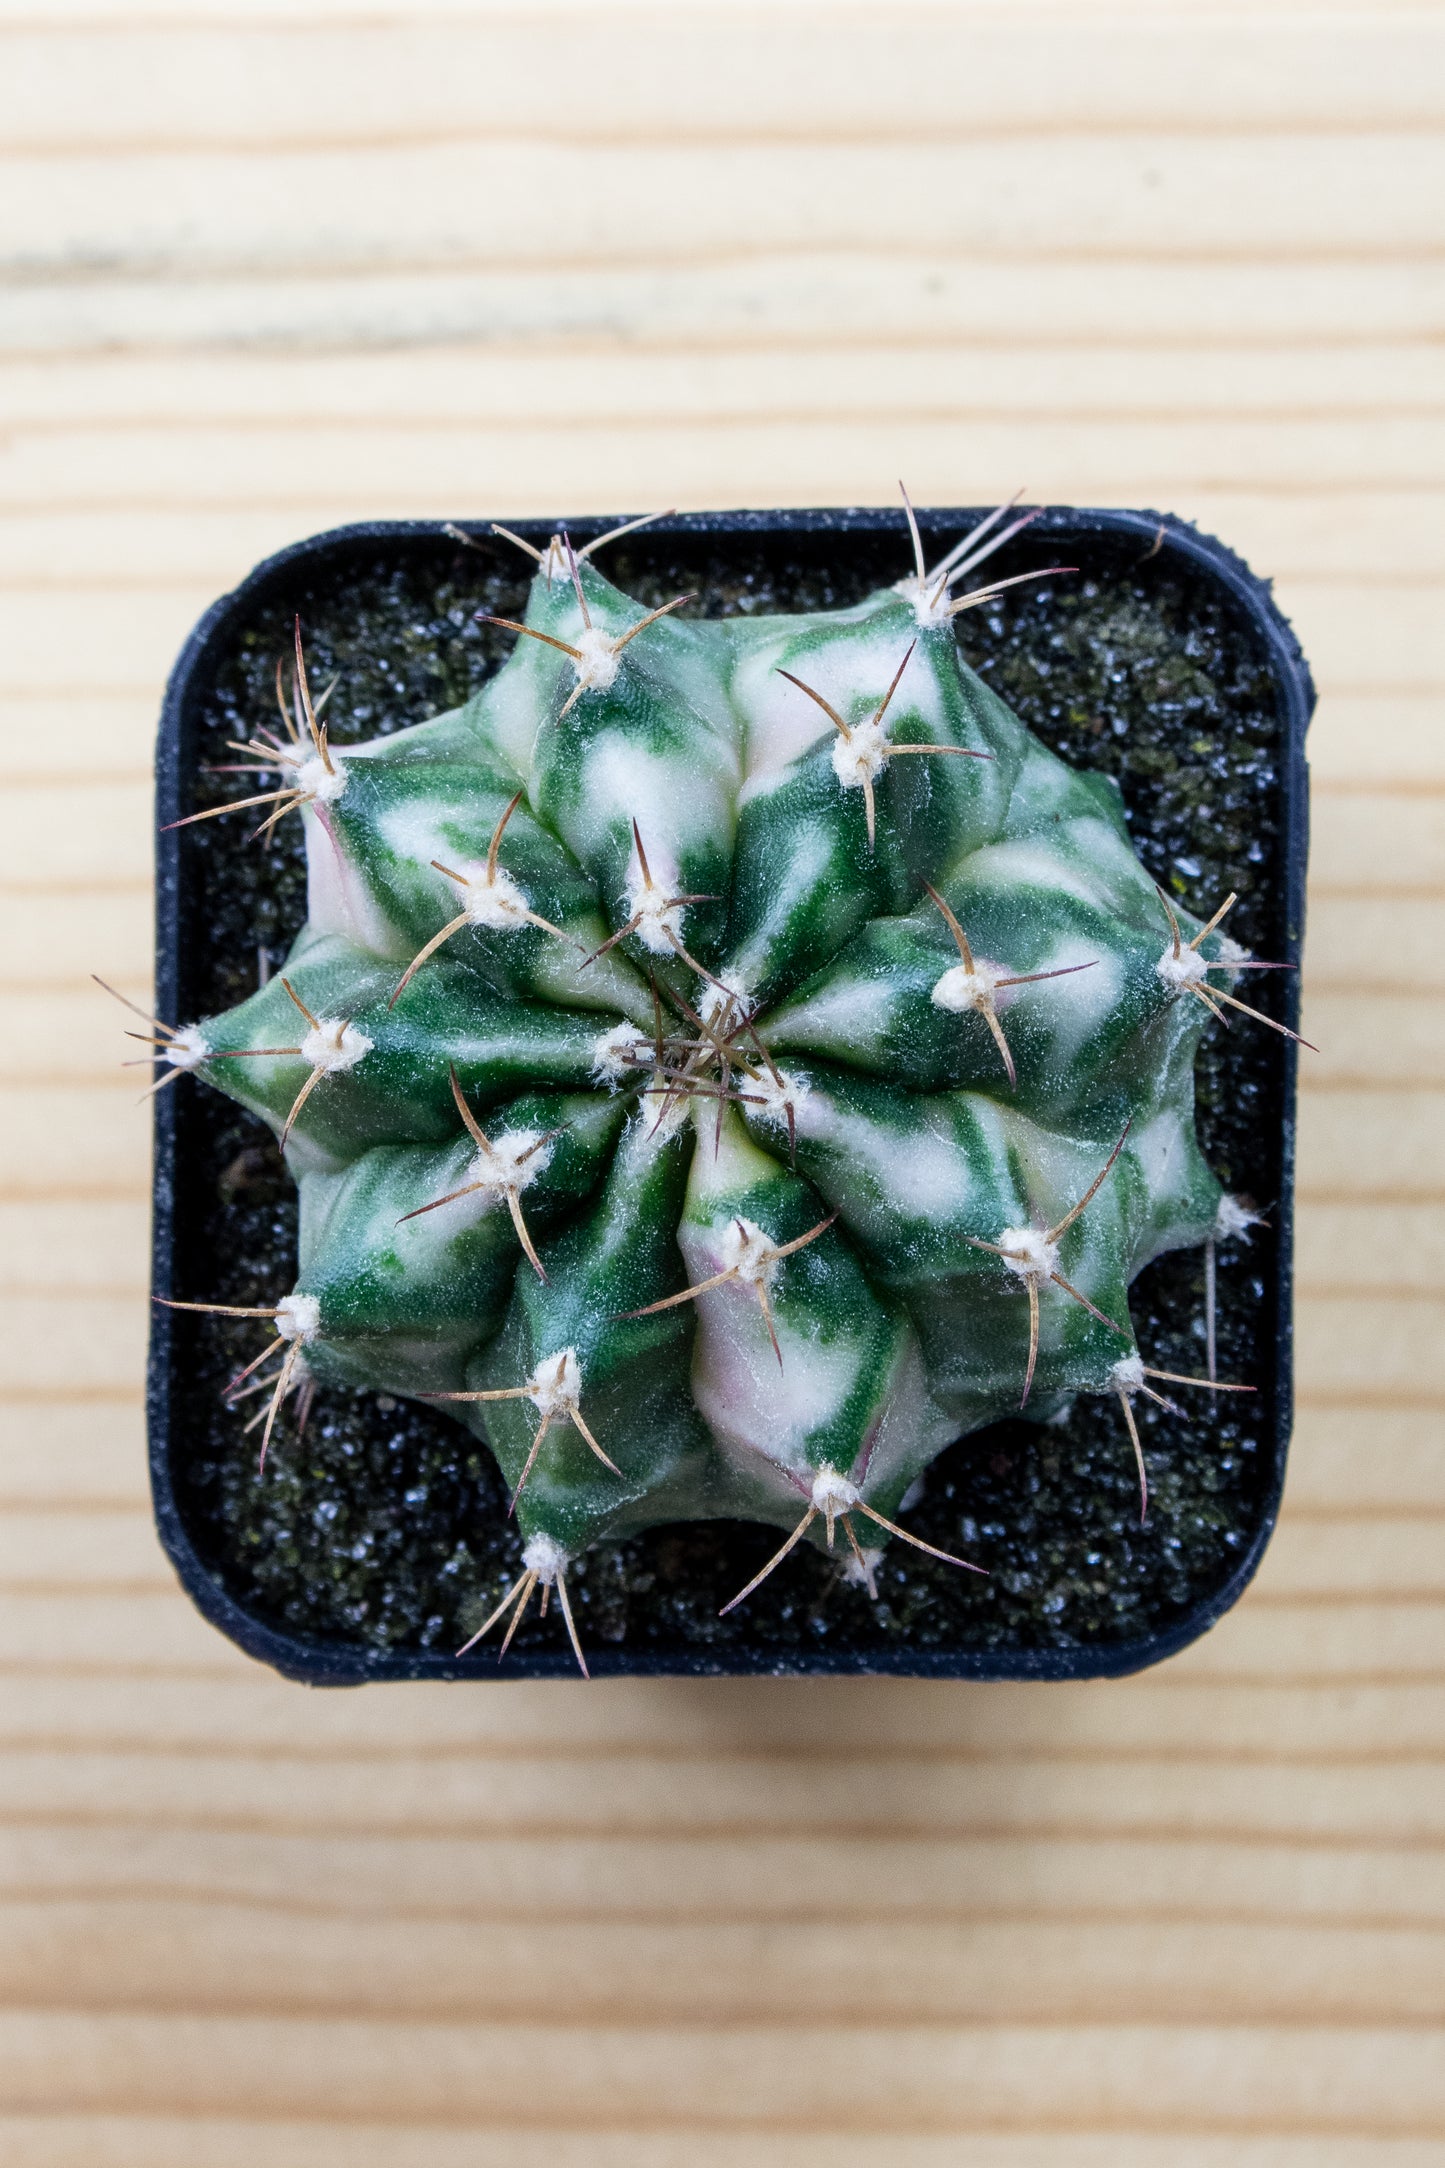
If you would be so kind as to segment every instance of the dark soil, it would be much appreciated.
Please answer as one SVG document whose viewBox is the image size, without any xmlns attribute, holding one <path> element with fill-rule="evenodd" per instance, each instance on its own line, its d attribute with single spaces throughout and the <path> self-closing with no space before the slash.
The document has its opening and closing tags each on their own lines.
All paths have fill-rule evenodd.
<svg viewBox="0 0 1445 2168">
<path fill-rule="evenodd" d="M 1259 1386 L 1252 1399 L 1191 1393 L 1184 1421 L 1137 1403 L 1153 1494 L 1142 1530 L 1133 1458 L 1117 1402 L 1083 1399 L 1052 1426 L 1006 1421 L 962 1440 L 939 1457 L 908 1520 L 921 1536 L 987 1565 L 986 1581 L 891 1546 L 874 1605 L 804 1549 L 730 1619 L 716 1613 L 778 1543 L 776 1530 L 736 1523 L 676 1525 L 595 1552 L 568 1578 L 583 1640 L 603 1669 L 902 1668 L 982 1651 L 1006 1669 L 1050 1668 L 1049 1652 L 1106 1647 L 1170 1630 L 1228 1581 L 1270 1510 L 1276 1481 L 1275 1234 L 1264 1229 L 1219 1254 L 1219 1375 Z M 1270 657 L 1243 611 L 1206 576 L 1167 550 L 1145 558 L 1136 538 L 1081 536 L 1063 513 L 998 559 L 999 575 L 1064 558 L 1083 571 L 1021 590 L 958 621 L 967 657 L 1063 758 L 1119 778 L 1140 857 L 1158 880 L 1198 910 L 1240 892 L 1229 930 L 1263 957 L 1286 953 L 1281 861 L 1283 726 Z M 211 1571 L 254 1618 L 295 1639 L 376 1656 L 378 1670 L 440 1668 L 517 1573 L 518 1542 L 487 1453 L 447 1417 L 379 1395 L 322 1392 L 302 1440 L 287 1415 L 259 1479 L 254 1442 L 219 1404 L 220 1387 L 258 1348 L 255 1326 L 178 1318 L 170 1467 L 184 1524 Z M 512 638 L 475 623 L 478 608 L 514 616 L 525 607 L 524 561 L 503 543 L 469 551 L 441 536 L 401 533 L 303 558 L 233 614 L 217 666 L 194 680 L 186 721 L 193 810 L 235 788 L 204 773 L 271 708 L 275 664 L 301 611 L 314 685 L 338 678 L 328 712 L 339 743 L 416 723 L 465 699 L 506 655 Z M 175 1294 L 194 1299 L 269 1304 L 293 1284 L 296 1200 L 268 1130 L 216 1093 L 178 1084 Z M 237 1003 L 280 961 L 305 912 L 299 821 L 286 822 L 270 850 L 249 843 L 244 816 L 182 832 L 179 1017 L 199 1017 Z M 903 534 L 638 535 L 608 552 L 607 573 L 649 603 L 690 587 L 709 614 L 846 605 L 906 569 Z M 1225 1187 L 1273 1205 L 1281 1188 L 1288 1070 L 1283 1040 L 1242 1022 L 1207 1036 L 1198 1066 L 1201 1143 Z M 1160 1260 L 1137 1281 L 1131 1306 L 1146 1360 L 1192 1374 L 1203 1370 L 1203 1255 L 1195 1251 Z M 555 1621 L 532 1619 L 512 1646 L 525 1669 L 569 1665 Z M 1248 994 L 1267 1008 L 1290 998 L 1282 975 L 1259 974 Z"/>
</svg>

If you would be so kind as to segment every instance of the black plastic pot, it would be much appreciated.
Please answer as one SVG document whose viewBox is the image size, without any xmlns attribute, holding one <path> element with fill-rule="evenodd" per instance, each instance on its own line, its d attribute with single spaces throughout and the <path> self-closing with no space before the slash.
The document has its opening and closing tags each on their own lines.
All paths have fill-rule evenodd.
<svg viewBox="0 0 1445 2168">
<path fill-rule="evenodd" d="M 1220 1273 L 1220 1334 L 1258 1398 L 1209 1402 L 1179 1438 L 1145 1436 L 1164 1473 L 1153 1528 L 1139 1532 L 1131 1457 L 1093 1405 L 1050 1431 L 1006 1423 L 958 1444 L 936 1464 L 912 1524 L 991 1563 L 995 1578 L 959 1595 L 917 1558 L 881 1609 L 835 1593 L 823 1561 L 793 1561 L 809 1587 L 769 1585 L 768 1601 L 718 1626 L 715 1602 L 690 1599 L 699 1573 L 731 1592 L 776 1544 L 776 1532 L 723 1523 L 655 1534 L 600 1560 L 574 1593 L 593 1674 L 851 1672 L 1052 1679 L 1127 1674 L 1182 1649 L 1232 1606 L 1257 1568 L 1277 1516 L 1291 1420 L 1291 1267 L 1295 1046 L 1249 1025 L 1201 1056 L 1204 1140 L 1231 1189 L 1249 1188 L 1269 1206 L 1269 1226 Z M 1228 550 L 1175 519 L 1141 511 L 1049 511 L 990 568 L 990 576 L 1065 562 L 1078 576 L 1022 589 L 959 624 L 966 646 L 1032 726 L 1073 760 L 1118 773 L 1147 865 L 1213 899 L 1241 890 L 1235 924 L 1258 953 L 1296 964 L 1303 932 L 1307 826 L 1305 734 L 1315 695 L 1299 646 L 1263 584 Z M 205 1341 L 206 1324 L 154 1309 L 147 1392 L 157 1528 L 184 1585 L 203 1614 L 249 1653 L 301 1682 L 336 1685 L 379 1679 L 568 1675 L 573 1661 L 551 1625 L 528 1625 L 501 1672 L 488 1648 L 460 1661 L 450 1593 L 426 1616 L 428 1564 L 407 1543 L 507 1544 L 498 1486 L 466 1456 L 446 1418 L 358 1397 L 277 1477 L 278 1444 L 264 1480 L 292 1485 L 270 1522 L 238 1418 L 216 1413 L 213 1385 L 230 1360 Z M 381 522 L 324 533 L 270 559 L 205 614 L 186 644 L 167 688 L 156 758 L 160 824 L 225 794 L 197 776 L 255 699 L 296 609 L 321 657 L 371 622 L 386 629 L 365 700 L 344 668 L 335 722 L 340 743 L 380 727 L 417 721 L 464 693 L 489 667 L 473 614 L 513 582 L 517 609 L 527 567 L 475 521 L 480 557 L 435 525 Z M 270 1299 L 290 1285 L 284 1198 L 266 1130 L 186 1080 L 155 1099 L 154 1293 L 242 1301 L 234 1274 L 255 1264 Z M 703 609 L 843 604 L 907 569 L 904 523 L 891 509 L 698 514 L 659 522 L 622 545 L 609 565 L 636 594 L 700 588 Z M 238 858 L 240 822 L 162 829 L 158 840 L 157 1007 L 174 1022 L 226 1005 L 253 984 L 258 939 L 278 961 L 294 924 L 297 875 L 287 851 Z M 324 1535 L 326 1513 L 343 1523 L 348 1454 L 376 1509 L 358 1542 L 379 1541 L 422 1589 L 410 1624 L 368 1597 L 346 1607 L 357 1552 Z M 1198 1254 L 1150 1266 L 1149 1328 L 1186 1350 L 1197 1328 Z M 389 1502 L 375 1474 L 383 1449 L 427 1456 L 431 1477 Z M 925 535 L 944 546 L 980 515 L 951 509 L 921 515 Z M 1267 974 L 1274 1015 L 1295 1023 L 1294 976 Z M 251 1166 L 262 1167 L 261 1206 L 236 1203 Z M 579 544 L 616 522 L 573 521 Z M 540 544 L 552 523 L 516 523 Z"/>
</svg>

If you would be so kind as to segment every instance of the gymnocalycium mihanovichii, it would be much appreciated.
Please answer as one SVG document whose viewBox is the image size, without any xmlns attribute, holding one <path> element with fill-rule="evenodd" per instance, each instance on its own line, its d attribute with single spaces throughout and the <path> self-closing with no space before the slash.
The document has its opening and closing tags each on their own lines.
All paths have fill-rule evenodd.
<svg viewBox="0 0 1445 2168">
<path fill-rule="evenodd" d="M 919 1542 L 904 1526 L 909 1490 L 942 1447 L 1012 1411 L 1046 1418 L 1082 1391 L 1117 1395 L 1148 1495 L 1132 1399 L 1167 1386 L 1236 1387 L 1153 1369 L 1130 1329 L 1128 1284 L 1152 1257 L 1236 1229 L 1247 1206 L 1222 1194 L 1195 1142 L 1193 1066 L 1201 1031 L 1239 1008 L 1238 974 L 1258 966 L 1219 929 L 1229 898 L 1192 917 L 1155 888 L 1134 856 L 1113 782 L 1071 769 L 1034 739 L 960 656 L 952 618 L 999 591 L 967 578 L 1028 520 L 1001 508 L 929 569 L 914 531 L 915 572 L 849 610 L 689 621 L 685 599 L 645 612 L 560 536 L 541 553 L 512 658 L 459 710 L 341 753 L 328 744 L 325 691 L 311 694 L 301 640 L 276 676 L 280 715 L 235 749 L 250 777 L 239 799 L 192 818 L 255 807 L 262 832 L 297 809 L 307 830 L 308 920 L 282 972 L 240 1007 L 197 1024 L 154 1026 L 161 1086 L 193 1069 L 272 1122 L 301 1193 L 300 1273 L 230 1398 L 256 1396 L 262 1465 L 288 1395 L 304 1413 L 318 1379 L 445 1405 L 490 1445 L 512 1490 L 524 1570 L 485 1626 L 514 1630 L 535 1587 L 572 1628 L 566 1565 L 590 1545 L 667 1521 L 752 1517 L 787 1531 L 767 1573 L 801 1540 L 837 1548 L 845 1577 L 868 1588 L 886 1541 Z"/>
</svg>

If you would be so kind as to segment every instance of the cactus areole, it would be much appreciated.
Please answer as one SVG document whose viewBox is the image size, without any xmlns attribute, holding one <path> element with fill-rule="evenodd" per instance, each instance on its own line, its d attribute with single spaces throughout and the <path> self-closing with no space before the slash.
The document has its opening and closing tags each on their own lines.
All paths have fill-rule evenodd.
<svg viewBox="0 0 1445 2168">
<path fill-rule="evenodd" d="M 585 1667 L 587 1560 L 661 1524 L 762 1522 L 776 1533 L 724 1615 L 830 1551 L 843 1603 L 878 1604 L 880 1574 L 987 1575 L 991 1544 L 963 1511 L 943 1544 L 911 1519 L 939 1453 L 1009 1417 L 1054 1424 L 1090 1395 L 1113 1408 L 1137 1542 L 1150 1541 L 1139 1395 L 1186 1426 L 1219 1393 L 1253 1391 L 1197 1344 L 1191 1358 L 1147 1344 L 1130 1311 L 1135 1277 L 1167 1252 L 1208 1250 L 1251 1213 L 1207 1162 L 1196 1127 L 1196 1060 L 1204 1034 L 1267 1042 L 1277 1068 L 1293 1061 L 1286 983 L 1233 939 L 1227 897 L 1142 864 L 1116 781 L 1058 757 L 964 657 L 960 620 L 1023 581 L 1088 577 L 1053 536 L 1014 574 L 1022 518 L 1009 512 L 942 527 L 937 550 L 896 517 L 897 577 L 843 606 L 701 613 L 692 596 L 630 595 L 606 549 L 533 527 L 489 547 L 529 552 L 524 608 L 479 614 L 501 660 L 462 703 L 405 727 L 349 720 L 347 675 L 320 683 L 301 598 L 270 711 L 247 716 L 230 777 L 204 786 L 175 825 L 209 841 L 213 814 L 241 800 L 256 852 L 305 830 L 306 923 L 248 999 L 156 1025 L 159 1080 L 214 1087 L 270 1125 L 300 1196 L 296 1273 L 255 1302 L 225 1304 L 192 1274 L 163 1301 L 254 1316 L 247 1365 L 227 1385 L 233 1425 L 249 1424 L 261 1486 L 306 1445 L 295 1421 L 318 1391 L 363 1389 L 465 1426 L 496 1460 L 516 1564 L 464 1617 L 472 1659 L 539 1625 Z M 1167 1423 L 1150 1433 L 1150 1456 L 1168 1460 Z"/>
</svg>

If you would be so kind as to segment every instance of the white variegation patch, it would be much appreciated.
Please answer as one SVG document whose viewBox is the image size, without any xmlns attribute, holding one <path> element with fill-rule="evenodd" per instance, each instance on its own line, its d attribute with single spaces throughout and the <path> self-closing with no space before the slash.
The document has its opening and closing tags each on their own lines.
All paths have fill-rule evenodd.
<svg viewBox="0 0 1445 2168">
<path fill-rule="evenodd" d="M 1104 899 L 1104 891 L 1087 866 L 1038 839 L 1030 838 L 982 847 L 963 860 L 971 885 L 1000 893 L 1012 889 L 1035 888 L 1047 894 L 1065 894 L 1098 910 Z"/>
<path fill-rule="evenodd" d="M 822 1049 L 872 1051 L 879 1046 L 891 1020 L 896 988 L 885 978 L 849 978 L 840 976 L 834 983 L 784 1007 L 759 1028 L 769 1045 L 791 1041 Z"/>
<path fill-rule="evenodd" d="M 1176 1188 L 1185 1163 L 1182 1131 L 1178 1115 L 1172 1109 L 1161 1112 L 1151 1120 L 1130 1132 L 1126 1153 L 1137 1165 L 1151 1195 L 1157 1198 L 1168 1196 Z"/>
<path fill-rule="evenodd" d="M 617 828 L 629 829 L 634 818 L 640 824 L 653 877 L 675 894 L 680 854 L 694 843 L 725 844 L 732 832 L 732 808 L 713 775 L 691 765 L 679 754 L 661 755 L 611 730 L 600 735 L 586 751 L 585 815 L 576 816 L 578 828 L 592 849 Z"/>
<path fill-rule="evenodd" d="M 1061 1065 L 1072 1061 L 1088 1036 L 1104 1024 L 1117 1008 L 1124 991 L 1125 964 L 1119 956 L 1082 939 L 1068 939 L 1049 952 L 1037 963 L 1037 970 L 1065 974 L 1039 984 L 1003 990 L 999 997 L 1000 1013 L 1011 1002 L 1027 995 L 1052 1036 L 1054 1061 Z"/>
<path fill-rule="evenodd" d="M 314 933 L 336 935 L 384 960 L 409 962 L 412 948 L 408 937 L 390 921 L 361 867 L 346 856 L 324 817 L 309 805 L 302 808 L 307 860 L 308 928 Z"/>
<path fill-rule="evenodd" d="M 764 973 L 773 948 L 802 904 L 815 893 L 830 864 L 833 842 L 823 824 L 810 822 L 792 831 L 787 861 L 771 869 L 766 911 L 744 946 L 737 953 L 724 976 L 744 985 L 757 981 Z"/>
<path fill-rule="evenodd" d="M 951 1223 L 960 1217 L 974 1187 L 967 1158 L 950 1134 L 933 1126 L 925 1114 L 914 1127 L 899 1130 L 842 1107 L 822 1090 L 815 1090 L 797 1106 L 795 1118 L 800 1136 L 834 1143 L 880 1192 L 891 1214 L 928 1223 Z"/>
<path fill-rule="evenodd" d="M 884 698 L 908 647 L 901 626 L 862 626 L 814 644 L 792 637 L 743 657 L 733 678 L 734 700 L 747 719 L 746 774 L 749 782 L 788 767 L 814 744 L 839 735 L 814 702 L 778 672 L 785 667 L 828 701 L 851 727 L 868 719 Z M 905 722 L 921 731 L 922 739 L 936 743 L 947 726 L 937 680 L 921 658 L 914 658 L 887 713 L 890 727 Z"/>
</svg>

